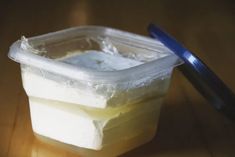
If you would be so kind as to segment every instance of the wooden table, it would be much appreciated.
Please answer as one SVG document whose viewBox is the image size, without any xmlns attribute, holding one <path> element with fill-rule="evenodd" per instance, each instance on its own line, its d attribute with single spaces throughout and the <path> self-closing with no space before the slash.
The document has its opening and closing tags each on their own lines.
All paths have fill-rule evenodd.
<svg viewBox="0 0 235 157">
<path fill-rule="evenodd" d="M 25 1 L 8 0 L 0 2 L 0 117 L 0 157 L 76 157 L 80 156 L 78 153 L 49 144 L 37 140 L 33 134 L 31 127 L 27 97 L 22 87 L 21 82 L 19 65 L 8 59 L 7 56 L 9 46 L 23 35 L 28 37 L 46 33 L 74 26 L 87 24 L 94 25 L 103 25 L 125 30 L 136 33 L 147 35 L 146 28 L 149 22 L 154 22 L 163 27 L 194 52 L 216 72 L 233 91 L 235 90 L 235 20 L 235 5 L 233 1 L 221 1 L 219 2 L 198 0 L 200 1 L 170 1 L 166 0 L 126 1 L 107 1 L 103 0 L 97 1 L 65 1 L 61 0 L 55 1 Z M 231 122 L 215 111 L 201 96 L 176 68 L 173 74 L 172 82 L 166 99 L 162 109 L 158 131 L 156 136 L 151 142 L 123 155 L 122 157 L 194 157 L 231 157 L 235 156 L 235 123 Z"/>
</svg>

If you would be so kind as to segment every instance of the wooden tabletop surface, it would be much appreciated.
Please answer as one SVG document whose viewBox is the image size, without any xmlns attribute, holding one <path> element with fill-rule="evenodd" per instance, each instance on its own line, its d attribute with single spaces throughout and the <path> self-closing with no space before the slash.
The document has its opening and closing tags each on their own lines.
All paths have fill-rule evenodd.
<svg viewBox="0 0 235 157">
<path fill-rule="evenodd" d="M 215 1 L 202 0 L 194 1 L 181 0 L 177 1 L 161 0 L 157 1 L 153 0 L 137 1 L 132 0 L 122 1 L 89 0 L 85 1 L 76 0 L 72 1 L 59 0 L 43 1 L 32 1 L 2 0 L 0 3 L 0 118 L 0 157 L 80 157 L 79 153 L 63 148 L 52 145 L 38 140 L 33 134 L 31 126 L 27 96 L 22 88 L 19 65 L 7 58 L 8 49 L 11 44 L 23 35 L 27 37 L 33 36 L 71 27 L 87 24 L 108 26 L 140 34 L 147 35 L 146 28 L 149 22 L 154 22 L 164 28 L 173 35 L 187 47 L 198 55 L 207 65 L 213 69 L 224 82 L 235 92 L 235 4 L 233 0 Z M 175 68 L 170 88 L 161 111 L 159 128 L 155 138 L 150 142 L 121 156 L 124 157 L 215 157 L 235 157 L 235 124 L 225 118 L 211 107 L 211 106 L 192 86 L 179 71 Z"/>
</svg>

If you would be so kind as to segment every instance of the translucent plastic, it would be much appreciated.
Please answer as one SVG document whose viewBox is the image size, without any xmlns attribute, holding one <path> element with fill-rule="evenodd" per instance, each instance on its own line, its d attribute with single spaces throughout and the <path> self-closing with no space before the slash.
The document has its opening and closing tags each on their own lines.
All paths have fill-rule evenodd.
<svg viewBox="0 0 235 157">
<path fill-rule="evenodd" d="M 121 154 L 130 149 L 138 146 L 150 140 L 154 136 L 160 112 L 160 106 L 169 86 L 171 74 L 174 67 L 180 64 L 180 60 L 158 41 L 145 37 L 105 27 L 89 26 L 82 26 L 84 27 L 73 28 L 27 39 L 24 37 L 11 46 L 9 54 L 10 58 L 21 64 L 23 86 L 29 98 L 31 116 L 33 129 L 35 133 L 67 144 L 101 151 L 106 154 L 111 152 L 104 148 L 118 147 L 116 154 Z M 122 144 L 126 143 L 130 140 L 137 141 L 127 146 L 122 147 Z M 146 136 L 145 132 L 149 132 L 151 129 L 151 135 Z M 142 140 L 133 140 L 137 137 Z"/>
<path fill-rule="evenodd" d="M 28 81 L 24 81 L 25 89 L 28 95 L 43 98 L 56 100 L 100 108 L 104 108 L 108 106 L 116 106 L 132 102 L 139 101 L 137 100 L 154 92 L 158 92 L 162 93 L 161 87 L 155 87 L 149 86 L 149 89 L 144 92 L 140 92 L 142 88 L 150 84 L 155 79 L 163 80 L 171 74 L 172 68 L 180 63 L 179 59 L 165 47 L 161 43 L 151 39 L 129 33 L 102 27 L 84 27 L 74 28 L 27 39 L 23 38 L 12 45 L 10 49 L 9 57 L 22 64 L 22 69 L 23 73 L 29 73 L 34 76 L 38 76 L 36 82 L 31 81 L 31 83 L 35 85 L 41 79 L 46 79 L 55 83 L 63 84 L 63 88 L 69 88 L 71 92 L 69 97 L 67 91 L 59 88 L 50 90 L 49 88 L 45 94 L 40 91 L 45 91 L 45 85 L 37 86 L 39 92 L 30 89 L 31 84 L 27 86 Z M 113 71 L 98 71 L 77 66 L 67 63 L 61 61 L 60 58 L 76 53 L 82 53 L 86 50 L 97 50 L 114 55 L 116 54 L 143 62 L 144 64 L 123 70 Z M 85 102 L 78 98 L 82 93 L 85 97 L 96 96 L 95 100 L 91 102 Z M 53 91 L 60 91 L 59 95 L 66 95 L 59 98 L 55 98 Z M 119 95 L 125 95 L 125 98 L 119 99 Z M 161 85 L 159 80 L 159 85 Z"/>
</svg>

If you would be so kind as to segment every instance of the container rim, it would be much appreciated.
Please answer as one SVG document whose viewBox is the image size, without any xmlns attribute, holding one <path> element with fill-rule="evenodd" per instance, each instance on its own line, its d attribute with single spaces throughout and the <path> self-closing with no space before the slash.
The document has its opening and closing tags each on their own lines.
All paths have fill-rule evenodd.
<svg viewBox="0 0 235 157">
<path fill-rule="evenodd" d="M 19 63 L 35 67 L 54 73 L 68 77 L 73 79 L 85 81 L 90 82 L 105 82 L 110 83 L 115 82 L 130 81 L 130 78 L 135 79 L 139 78 L 148 77 L 145 75 L 150 75 L 154 72 L 156 74 L 160 73 L 165 70 L 170 68 L 174 68 L 174 67 L 183 63 L 182 60 L 169 50 L 169 55 L 143 64 L 126 69 L 114 71 L 97 71 L 90 69 L 79 67 L 61 62 L 51 59 L 43 57 L 33 53 L 31 49 L 25 49 L 21 47 L 22 40 L 18 40 L 11 45 L 8 55 L 9 58 Z M 143 36 L 115 29 L 101 26 L 81 26 L 79 27 L 74 27 L 63 30 L 50 33 L 33 37 L 27 38 L 31 42 L 39 42 L 43 40 L 52 40 L 52 36 L 57 36 L 61 37 L 66 34 L 71 34 L 77 31 L 83 31 L 85 30 L 91 32 L 89 33 L 96 32 L 100 32 L 104 34 L 102 35 L 108 34 L 111 36 L 122 36 L 127 37 L 136 41 L 142 42 L 146 42 L 152 45 L 156 44 L 164 46 L 162 43 L 153 39 Z"/>
</svg>

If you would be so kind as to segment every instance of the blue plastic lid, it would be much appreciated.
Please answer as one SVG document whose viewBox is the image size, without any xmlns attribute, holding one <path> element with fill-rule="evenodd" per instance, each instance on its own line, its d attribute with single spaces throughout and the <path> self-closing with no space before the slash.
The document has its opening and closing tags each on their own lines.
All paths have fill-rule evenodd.
<svg viewBox="0 0 235 157">
<path fill-rule="evenodd" d="M 198 91 L 212 104 L 215 109 L 223 113 L 229 118 L 234 121 L 235 121 L 235 96 L 233 92 L 224 84 L 222 80 L 218 78 L 219 77 L 207 67 L 205 63 L 204 63 L 194 54 L 187 49 L 173 38 L 158 27 L 152 24 L 150 24 L 148 28 L 149 33 L 152 38 L 156 38 L 172 51 L 186 63 L 184 64 L 179 67 L 182 72 Z"/>
</svg>

